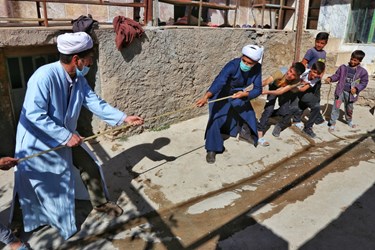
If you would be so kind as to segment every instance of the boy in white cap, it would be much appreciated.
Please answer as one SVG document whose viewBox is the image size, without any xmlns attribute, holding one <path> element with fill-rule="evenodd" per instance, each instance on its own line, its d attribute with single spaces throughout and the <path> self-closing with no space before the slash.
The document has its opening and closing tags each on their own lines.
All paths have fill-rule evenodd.
<svg viewBox="0 0 375 250">
<path fill-rule="evenodd" d="M 64 147 L 21 162 L 17 166 L 15 174 L 15 193 L 18 197 L 22 210 L 25 233 L 44 225 L 50 225 L 56 228 L 64 239 L 68 239 L 77 231 L 75 218 L 74 183 L 72 176 L 72 168 L 74 164 L 79 170 L 83 181 L 88 190 L 92 206 L 98 211 L 117 216 L 122 215 L 122 208 L 107 200 L 102 183 L 99 170 L 95 163 L 88 154 L 81 146 L 83 139 L 76 131 L 78 117 L 82 106 L 84 106 L 97 116 L 112 126 L 119 125 L 125 122 L 134 125 L 139 125 L 143 123 L 143 119 L 137 116 L 129 116 L 108 104 L 94 93 L 84 76 L 89 70 L 93 62 L 93 42 L 90 36 L 84 32 L 60 34 L 57 39 L 57 47 L 60 53 L 60 60 L 40 67 L 30 78 L 17 130 L 16 145 L 16 158 L 21 158 L 62 145 L 66 145 Z"/>
<path fill-rule="evenodd" d="M 250 133 L 255 146 L 258 141 L 255 112 L 250 102 L 250 100 L 255 98 L 260 95 L 262 91 L 261 66 L 261 61 L 263 53 L 263 48 L 253 45 L 245 45 L 242 50 L 242 56 L 234 59 L 227 63 L 213 82 L 203 97 L 196 101 L 197 106 L 201 107 L 208 103 L 209 100 L 214 100 L 222 97 L 231 96 L 231 98 L 215 102 L 209 103 L 209 119 L 205 135 L 205 147 L 207 151 L 206 161 L 209 163 L 215 163 L 216 154 L 224 152 L 224 142 L 221 134 L 226 134 L 235 137 L 240 132 L 240 128 L 245 125 L 250 128 Z M 249 87 L 253 87 L 251 91 Z"/>
</svg>

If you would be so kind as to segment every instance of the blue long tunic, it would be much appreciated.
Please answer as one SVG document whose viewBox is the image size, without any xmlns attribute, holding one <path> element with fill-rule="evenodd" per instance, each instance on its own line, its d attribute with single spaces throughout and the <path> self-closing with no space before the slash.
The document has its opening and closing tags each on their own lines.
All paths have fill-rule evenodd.
<svg viewBox="0 0 375 250">
<path fill-rule="evenodd" d="M 236 58 L 227 63 L 213 82 L 208 91 L 212 93 L 213 95 L 210 100 L 214 100 L 219 98 L 228 96 L 242 90 L 251 85 L 253 85 L 253 89 L 249 92 L 248 98 L 236 99 L 231 99 L 233 98 L 211 103 L 209 105 L 209 119 L 205 136 L 206 140 L 205 147 L 207 151 L 221 152 L 224 150 L 223 141 L 221 134 L 226 134 L 234 137 L 238 134 L 239 130 L 243 123 L 245 123 L 250 127 L 254 142 L 256 145 L 258 139 L 255 112 L 250 102 L 250 100 L 255 98 L 262 93 L 261 64 L 257 64 L 252 67 L 250 71 L 244 73 L 240 68 L 240 64 L 241 58 Z"/>
<path fill-rule="evenodd" d="M 117 109 L 112 107 L 97 96 L 89 86 L 85 78 L 80 75 L 73 80 L 73 86 L 69 94 L 69 77 L 60 62 L 58 61 L 39 68 L 29 80 L 26 94 L 17 129 L 16 144 L 16 157 L 21 158 L 65 144 L 76 130 L 77 122 L 82 105 L 86 107 L 97 116 L 112 126 L 121 123 L 126 115 Z M 72 175 L 72 154 L 70 148 L 65 147 L 22 162 L 15 169 L 15 191 L 18 195 L 23 213 L 24 231 L 29 232 L 43 225 L 55 226 L 66 240 L 77 231 L 75 223 L 74 182 Z"/>
</svg>

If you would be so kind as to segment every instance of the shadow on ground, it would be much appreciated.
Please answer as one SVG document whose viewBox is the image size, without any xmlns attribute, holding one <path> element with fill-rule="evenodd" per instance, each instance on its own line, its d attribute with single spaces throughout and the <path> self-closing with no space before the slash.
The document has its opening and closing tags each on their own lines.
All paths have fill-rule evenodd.
<svg viewBox="0 0 375 250">
<path fill-rule="evenodd" d="M 127 150 L 104 165 L 117 163 L 116 172 L 120 166 L 123 175 L 117 177 L 123 182 L 115 187 L 125 192 L 138 211 L 148 210 L 150 212 L 131 218 L 125 222 L 114 224 L 101 234 L 89 236 L 69 243 L 64 249 L 82 244 L 90 243 L 99 238 L 104 238 L 115 241 L 112 236 L 128 229 L 133 225 L 146 220 L 152 226 L 145 230 L 161 239 L 160 243 L 151 239 L 140 244 L 134 244 L 130 242 L 139 240 L 138 234 L 134 234 L 131 238 L 123 242 L 123 249 L 130 246 L 134 249 L 153 249 L 161 244 L 167 249 L 196 249 L 200 248 L 213 249 L 289 249 L 288 242 L 281 238 L 265 227 L 259 224 L 250 215 L 300 184 L 358 146 L 370 137 L 374 140 L 374 131 L 371 131 L 345 147 L 315 167 L 301 175 L 277 191 L 270 194 L 259 202 L 250 206 L 247 210 L 228 222 L 196 238 L 192 243 L 184 244 L 182 239 L 174 233 L 174 227 L 179 227 L 179 222 L 175 220 L 174 214 L 161 214 L 154 210 L 150 204 L 135 190 L 131 188 L 132 177 L 126 173 L 131 173 L 132 167 L 144 157 L 149 156 L 155 148 L 150 145 L 148 151 L 144 152 L 142 147 Z M 343 249 L 352 249 L 345 242 L 354 242 L 363 249 L 373 249 L 375 245 L 372 235 L 374 235 L 373 216 L 373 211 L 375 207 L 374 196 L 375 187 L 373 185 L 367 192 L 342 213 L 340 217 L 318 233 L 314 238 L 304 244 L 302 249 L 333 249 L 339 247 Z M 108 166 L 106 176 L 114 175 L 113 171 Z M 165 159 L 172 156 L 154 155 Z M 251 234 L 246 231 L 247 227 L 252 227 Z M 111 194 L 117 194 L 117 190 Z M 182 207 L 183 203 L 178 205 Z M 358 232 L 366 232 L 365 234 Z"/>
</svg>

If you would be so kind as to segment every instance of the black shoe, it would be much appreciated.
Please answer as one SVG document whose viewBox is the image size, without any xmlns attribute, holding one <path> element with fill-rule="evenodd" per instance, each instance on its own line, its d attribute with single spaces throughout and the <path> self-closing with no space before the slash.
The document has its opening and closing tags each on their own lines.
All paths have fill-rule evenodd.
<svg viewBox="0 0 375 250">
<path fill-rule="evenodd" d="M 208 151 L 206 157 L 207 164 L 208 163 L 212 164 L 215 163 L 215 159 L 216 153 L 212 151 Z"/>
<path fill-rule="evenodd" d="M 308 135 L 312 138 L 315 138 L 316 136 L 317 135 L 313 132 L 312 128 L 305 128 L 304 127 L 303 132 Z"/>
<path fill-rule="evenodd" d="M 241 132 L 238 137 L 238 140 L 246 142 L 251 144 L 254 145 L 254 141 L 252 137 L 253 136 L 246 137 L 241 135 Z"/>
<path fill-rule="evenodd" d="M 315 120 L 315 124 L 318 125 L 323 124 L 325 121 L 321 116 L 319 117 Z"/>
<path fill-rule="evenodd" d="M 279 125 L 275 125 L 273 132 L 272 130 L 272 135 L 276 137 L 279 137 L 282 130 L 280 126 Z"/>
</svg>

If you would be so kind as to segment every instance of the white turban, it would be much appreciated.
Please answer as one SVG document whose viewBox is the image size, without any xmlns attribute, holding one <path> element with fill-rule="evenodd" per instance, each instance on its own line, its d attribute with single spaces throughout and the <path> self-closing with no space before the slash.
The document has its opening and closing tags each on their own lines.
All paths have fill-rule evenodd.
<svg viewBox="0 0 375 250">
<path fill-rule="evenodd" d="M 83 32 L 78 32 L 74 33 L 66 33 L 58 36 L 57 39 L 57 47 L 59 52 L 63 54 L 69 55 L 76 54 L 81 52 L 92 48 L 93 47 L 93 43 L 92 39 L 87 33 Z"/>
<path fill-rule="evenodd" d="M 261 63 L 262 61 L 263 51 L 263 47 L 260 47 L 256 45 L 245 45 L 242 50 L 242 54 L 246 56 L 254 61 Z"/>
</svg>

